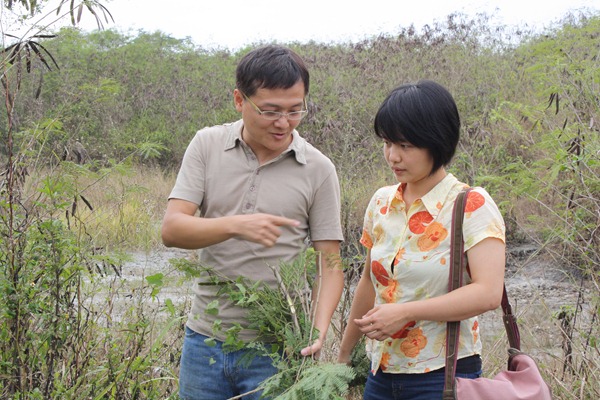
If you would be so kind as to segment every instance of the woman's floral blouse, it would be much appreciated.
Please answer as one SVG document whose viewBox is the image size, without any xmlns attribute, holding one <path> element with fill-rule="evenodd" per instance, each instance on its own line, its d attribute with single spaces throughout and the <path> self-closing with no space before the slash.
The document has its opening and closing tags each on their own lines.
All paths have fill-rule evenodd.
<svg viewBox="0 0 600 400">
<path fill-rule="evenodd" d="M 458 181 L 453 175 L 449 174 L 428 193 L 413 203 L 408 211 L 405 207 L 402 184 L 380 188 L 373 196 L 365 214 L 361 243 L 371 249 L 371 277 L 376 293 L 375 304 L 400 303 L 436 297 L 448 293 L 450 236 L 453 203 L 460 190 L 468 185 Z M 369 343 L 373 374 L 379 369 L 391 373 L 423 373 L 443 367 L 445 363 L 446 322 L 412 321 L 387 340 Z M 463 229 L 466 251 L 481 241 L 490 237 L 505 241 L 505 228 L 503 219 L 495 203 L 484 189 L 477 187 L 470 192 L 467 199 Z M 461 322 L 459 358 L 481 353 L 478 321 L 476 317 Z M 464 283 L 471 282 L 465 271 Z"/>
</svg>

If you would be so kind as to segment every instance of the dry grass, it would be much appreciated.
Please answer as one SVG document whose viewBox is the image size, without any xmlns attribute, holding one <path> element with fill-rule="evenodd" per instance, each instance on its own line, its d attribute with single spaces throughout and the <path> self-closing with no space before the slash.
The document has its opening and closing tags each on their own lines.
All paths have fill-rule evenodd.
<svg viewBox="0 0 600 400">
<path fill-rule="evenodd" d="M 93 242 L 95 247 L 105 251 L 116 252 L 139 250 L 149 251 L 161 245 L 160 226 L 168 196 L 175 180 L 175 173 L 167 173 L 156 167 L 125 166 L 121 165 L 116 168 L 94 171 L 87 167 L 66 163 L 54 169 L 45 169 L 33 172 L 28 179 L 25 192 L 26 204 L 32 204 L 40 199 L 40 189 L 49 177 L 62 177 L 70 188 L 64 193 L 73 193 L 72 197 L 66 197 L 60 200 L 76 204 L 70 207 L 71 212 L 66 217 L 80 230 L 80 234 L 88 237 Z"/>
<path fill-rule="evenodd" d="M 507 273 L 507 286 L 513 307 L 519 318 L 523 350 L 534 356 L 558 399 L 584 399 L 586 387 L 580 384 L 598 385 L 583 375 L 592 377 L 599 367 L 598 354 L 591 352 L 586 346 L 583 332 L 592 329 L 590 318 L 593 313 L 588 304 L 583 307 L 575 336 L 569 339 L 561 329 L 560 322 L 556 317 L 563 306 L 575 306 L 580 290 L 576 282 L 571 281 L 556 262 L 545 259 L 536 252 L 530 253 L 512 258 Z M 105 180 L 113 188 L 111 193 L 126 194 L 128 199 L 147 206 L 143 208 L 120 208 L 113 200 L 123 198 L 99 189 L 89 193 L 104 209 L 113 210 L 113 216 L 116 210 L 132 210 L 128 220 L 143 220 L 147 217 L 148 227 L 158 223 L 162 215 L 166 197 L 174 181 L 174 176 L 164 176 L 158 171 L 137 170 L 135 176 L 115 177 Z M 484 373 L 491 377 L 506 366 L 507 356 L 507 343 L 500 310 L 482 316 L 482 338 L 484 342 Z M 362 214 L 359 208 L 365 205 L 371 192 L 367 189 L 354 191 L 350 186 L 343 190 L 343 195 L 351 209 L 345 211 L 349 220 L 360 226 Z M 333 328 L 330 334 L 330 341 L 321 355 L 324 361 L 335 360 L 340 337 L 339 329 Z M 574 369 L 566 368 L 565 347 L 566 342 L 571 344 Z M 332 322 L 337 328 L 343 324 L 343 312 Z M 361 398 L 360 390 L 356 389 L 347 399 L 352 400 Z M 125 191 L 126 186 L 143 187 L 147 190 Z M 380 177 L 375 185 L 383 185 L 386 177 Z M 583 292 L 590 297 L 593 290 L 589 288 Z M 158 247 L 153 243 L 153 250 Z"/>
<path fill-rule="evenodd" d="M 171 252 L 160 244 L 159 229 L 167 198 L 175 179 L 175 174 L 165 174 L 157 168 L 130 167 L 121 172 L 114 170 L 104 174 L 88 172 L 79 174 L 73 183 L 93 208 L 89 210 L 80 199 L 75 216 L 97 245 L 111 251 L 119 250 L 134 255 L 134 261 L 123 264 L 120 277 L 108 276 L 89 287 L 99 308 L 107 319 L 116 322 L 136 315 L 136 310 L 143 310 L 142 315 L 152 320 L 153 332 L 147 336 L 152 341 L 162 335 L 163 323 L 175 317 L 166 315 L 166 300 L 173 301 L 180 319 L 179 328 L 184 321 L 189 305 L 189 286 L 168 264 L 168 258 L 191 256 L 189 252 Z M 570 281 L 557 265 L 534 254 L 527 257 L 512 259 L 507 272 L 507 285 L 513 306 L 519 318 L 523 350 L 534 356 L 557 399 L 592 399 L 587 393 L 598 393 L 598 383 L 592 378 L 598 374 L 598 352 L 585 342 L 585 332 L 593 331 L 591 316 L 593 312 L 585 302 L 582 307 L 579 320 L 574 321 L 575 335 L 569 338 L 556 317 L 564 306 L 576 307 L 580 289 L 576 282 Z M 505 368 L 507 357 L 507 344 L 500 312 L 496 311 L 481 316 L 482 339 L 484 343 L 484 372 L 488 377 Z M 342 189 L 347 208 L 344 212 L 346 226 L 353 226 L 349 233 L 355 235 L 362 222 L 362 211 L 372 191 L 370 188 L 343 183 Z M 322 361 L 335 361 L 341 333 L 339 328 L 343 323 L 347 308 L 342 307 L 340 312 L 335 316 L 327 345 L 322 352 Z M 182 336 L 180 328 L 167 334 L 166 341 L 174 347 L 165 353 L 165 370 L 169 371 L 170 379 L 176 379 L 178 354 Z M 150 296 L 151 289 L 144 277 L 159 272 L 165 273 L 165 283 L 157 296 Z M 32 201 L 39 194 L 31 188 L 39 187 L 45 175 L 36 173 L 27 185 L 28 201 Z M 357 387 L 346 399 L 355 400 L 361 399 L 361 390 Z M 356 251 L 350 251 L 354 256 L 354 268 L 361 268 L 360 255 Z M 572 351 L 569 365 L 565 352 L 567 342 Z M 380 186 L 386 182 L 382 175 L 373 185 Z M 591 297 L 593 292 L 592 288 L 583 290 L 584 296 Z"/>
</svg>

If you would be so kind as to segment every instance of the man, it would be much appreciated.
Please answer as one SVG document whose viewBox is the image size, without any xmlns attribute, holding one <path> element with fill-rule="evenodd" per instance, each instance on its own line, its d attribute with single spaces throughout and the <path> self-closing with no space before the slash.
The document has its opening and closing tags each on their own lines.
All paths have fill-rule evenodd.
<svg viewBox="0 0 600 400">
<path fill-rule="evenodd" d="M 339 243 L 343 238 L 341 229 L 339 184 L 335 168 L 331 161 L 302 138 L 295 129 L 307 112 L 306 99 L 309 89 L 309 73 L 302 59 L 290 49 L 270 45 L 253 50 L 243 57 L 236 70 L 236 87 L 233 93 L 234 105 L 243 118 L 233 123 L 203 129 L 196 134 L 185 153 L 175 186 L 170 195 L 162 228 L 162 236 L 165 246 L 189 249 L 203 249 L 200 254 L 201 263 L 232 279 L 242 276 L 276 286 L 276 280 L 271 267 L 292 261 L 304 250 L 307 237 L 322 257 L 322 277 L 314 285 L 320 285 L 320 296 L 314 323 L 320 333 L 318 339 L 300 352 L 305 356 L 317 355 L 323 345 L 330 322 L 343 290 L 343 276 L 339 259 Z M 248 326 L 244 310 L 216 296 L 216 287 L 200 280 L 194 287 L 195 296 L 187 323 L 180 368 L 180 396 L 184 399 L 225 399 L 254 391 L 263 380 L 277 372 L 269 357 L 255 357 L 250 365 L 238 362 L 246 351 L 224 352 L 221 345 L 226 336 L 216 333 L 217 346 L 208 346 L 204 340 L 214 336 L 213 322 L 220 319 L 223 332 L 236 323 Z M 238 337 L 247 342 L 256 338 L 256 332 L 242 328 Z M 205 313 L 207 304 L 219 299 L 219 310 L 216 316 Z M 244 399 L 259 399 L 260 391 L 244 395 Z"/>
</svg>

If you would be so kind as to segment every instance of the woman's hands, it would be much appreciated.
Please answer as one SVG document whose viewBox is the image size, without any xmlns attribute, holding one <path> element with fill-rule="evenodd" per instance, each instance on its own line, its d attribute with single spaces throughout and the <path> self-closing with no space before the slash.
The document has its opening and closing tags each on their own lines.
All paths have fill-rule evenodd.
<svg viewBox="0 0 600 400">
<path fill-rule="evenodd" d="M 402 314 L 403 304 L 383 304 L 376 306 L 367 312 L 362 318 L 354 320 L 360 331 L 370 339 L 381 341 L 399 334 L 410 322 L 408 316 Z"/>
<path fill-rule="evenodd" d="M 362 317 L 353 319 L 360 332 L 372 339 L 380 341 L 389 338 L 401 338 L 414 321 L 461 321 L 497 308 L 501 304 L 505 261 L 505 246 L 503 241 L 493 238 L 487 238 L 471 248 L 467 253 L 471 275 L 471 282 L 449 293 L 439 296 L 411 302 L 401 303 L 380 304 L 367 311 Z"/>
</svg>

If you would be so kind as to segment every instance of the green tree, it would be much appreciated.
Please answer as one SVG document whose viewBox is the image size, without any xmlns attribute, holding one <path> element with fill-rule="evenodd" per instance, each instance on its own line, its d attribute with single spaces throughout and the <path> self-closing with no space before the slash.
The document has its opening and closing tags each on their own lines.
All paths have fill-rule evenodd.
<svg viewBox="0 0 600 400">
<path fill-rule="evenodd" d="M 24 129 L 16 105 L 21 93 L 22 83 L 39 70 L 57 70 L 58 66 L 56 59 L 38 40 L 54 36 L 43 32 L 38 32 L 24 38 L 18 38 L 5 32 L 3 39 L 17 39 L 3 49 L 0 67 L 5 109 L 1 139 L 3 146 L 0 152 L 2 171 L 0 178 L 0 290 L 0 335 L 2 339 L 0 365 L 0 392 L 3 398 L 51 398 L 59 387 L 56 382 L 76 381 L 82 373 L 80 360 L 70 351 L 81 346 L 83 337 L 72 333 L 82 331 L 87 325 L 87 318 L 79 295 L 85 258 L 90 250 L 82 247 L 81 236 L 69 228 L 69 220 L 63 217 L 74 203 L 70 199 L 79 197 L 71 174 L 43 178 L 34 198 L 25 198 L 25 183 L 34 164 L 35 154 L 49 134 L 62 131 L 60 124 L 50 122 L 31 130 Z M 64 4 L 69 4 L 72 21 L 76 23 L 84 6 L 96 16 L 96 8 L 105 9 L 97 2 L 83 1 L 79 6 L 72 2 L 61 1 L 58 12 Z M 38 13 L 45 2 L 31 1 L 5 1 L 4 5 L 10 10 L 22 6 L 28 11 L 26 21 Z M 66 365 L 71 365 L 64 380 L 59 371 Z"/>
</svg>

